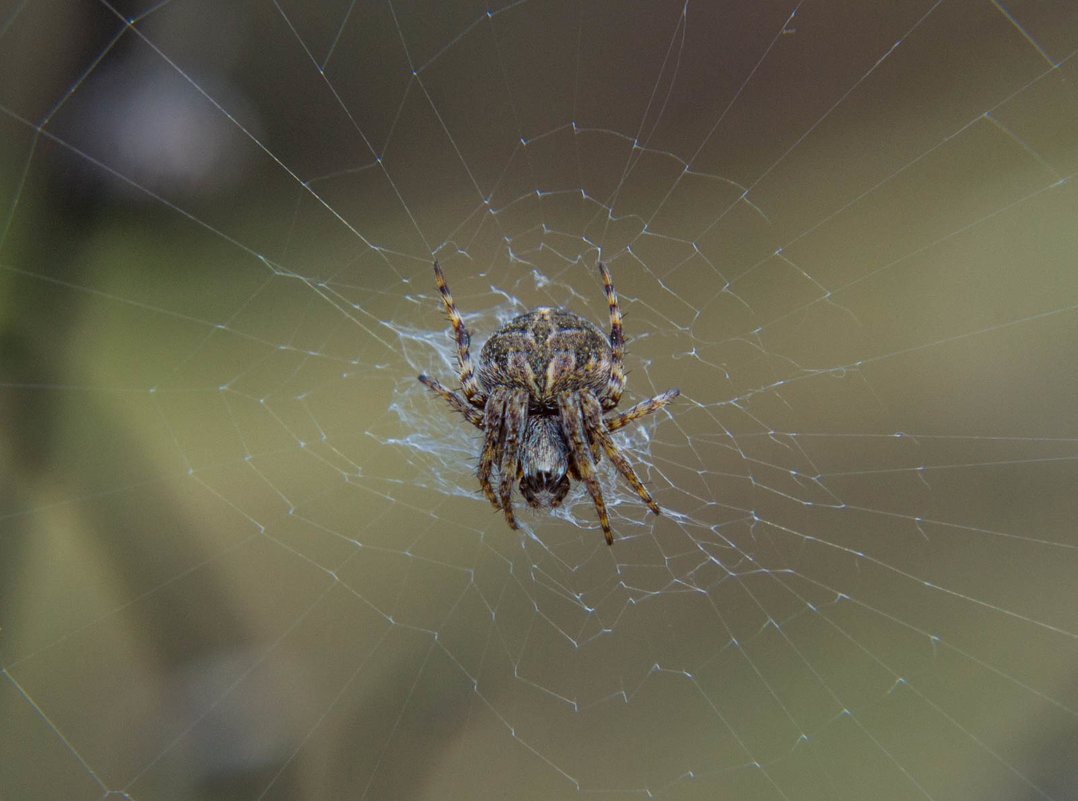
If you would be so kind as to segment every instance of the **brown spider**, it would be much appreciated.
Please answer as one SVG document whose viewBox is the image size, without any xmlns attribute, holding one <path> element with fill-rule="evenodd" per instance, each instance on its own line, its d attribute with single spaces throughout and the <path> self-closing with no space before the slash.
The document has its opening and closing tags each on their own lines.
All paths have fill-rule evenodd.
<svg viewBox="0 0 1078 801">
<path fill-rule="evenodd" d="M 563 308 L 538 307 L 516 317 L 494 332 L 481 349 L 476 371 L 469 352 L 470 336 L 454 302 L 438 261 L 434 263 L 435 278 L 455 334 L 462 396 L 422 373 L 417 378 L 485 434 L 476 477 L 493 507 L 502 509 L 511 528 L 517 528 L 511 498 L 514 483 L 520 478 L 520 491 L 531 507 L 558 507 L 570 488 L 569 477 L 584 481 L 595 506 L 608 545 L 614 541 L 595 465 L 604 452 L 654 514 L 660 514 L 659 508 L 609 433 L 662 408 L 680 393 L 674 388 L 610 417 L 602 416 L 616 407 L 625 385 L 622 319 L 610 273 L 602 263 L 598 263 L 609 307 L 611 330 L 608 338 L 588 320 Z M 490 480 L 495 468 L 501 477 L 497 496 Z"/>
</svg>

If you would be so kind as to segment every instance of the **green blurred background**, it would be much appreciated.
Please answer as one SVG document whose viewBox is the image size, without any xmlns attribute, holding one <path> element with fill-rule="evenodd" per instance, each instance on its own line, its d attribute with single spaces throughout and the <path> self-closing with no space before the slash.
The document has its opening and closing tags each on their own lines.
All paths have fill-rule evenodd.
<svg viewBox="0 0 1078 801">
<path fill-rule="evenodd" d="M 1077 795 L 1078 711 L 1078 404 L 1078 12 L 1067 2 L 505 3 L 27 2 L 0 6 L 0 799 L 646 798 L 693 799 L 1067 799 Z M 422 370 L 456 386 L 451 340 L 429 264 L 439 257 L 478 346 L 497 323 L 535 304 L 567 305 L 601 323 L 607 313 L 594 262 L 610 264 L 626 315 L 630 376 L 625 406 L 676 385 L 683 395 L 669 410 L 619 438 L 667 514 L 652 517 L 608 467 L 602 473 L 617 538 L 609 549 L 579 486 L 559 516 L 521 512 L 523 530 L 511 532 L 477 492 L 477 435 L 414 380 Z"/>
</svg>

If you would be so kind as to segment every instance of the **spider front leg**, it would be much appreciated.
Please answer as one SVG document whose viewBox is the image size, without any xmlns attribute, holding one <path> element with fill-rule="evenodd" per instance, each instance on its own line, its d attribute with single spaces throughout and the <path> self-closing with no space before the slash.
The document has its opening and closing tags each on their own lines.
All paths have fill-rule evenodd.
<svg viewBox="0 0 1078 801">
<path fill-rule="evenodd" d="M 484 428 L 483 415 L 464 398 L 450 390 L 435 379 L 420 373 L 418 380 L 449 403 L 452 408 L 463 415 L 467 421 L 479 428 Z"/>
<path fill-rule="evenodd" d="M 638 495 L 654 514 L 661 514 L 661 510 L 635 472 L 631 464 L 614 442 L 608 433 L 599 402 L 591 392 L 585 392 L 580 396 L 584 415 L 584 424 L 589 435 L 598 442 L 617 469 L 627 480 Z"/>
<path fill-rule="evenodd" d="M 679 395 L 679 389 L 674 388 L 637 404 L 625 411 L 606 419 L 606 427 L 608 431 L 615 431 L 639 418 L 652 413 L 661 409 Z"/>
<path fill-rule="evenodd" d="M 504 435 L 500 468 L 501 480 L 499 491 L 499 501 L 511 528 L 517 528 L 512 506 L 511 493 L 517 477 L 522 436 L 526 426 L 528 409 L 528 390 L 517 389 L 508 394 L 504 416 Z"/>
<path fill-rule="evenodd" d="M 472 401 L 476 398 L 482 396 L 483 392 L 476 377 L 470 353 L 470 335 L 460 314 L 457 310 L 443 273 L 437 260 L 433 264 L 436 282 L 455 334 L 458 360 L 462 390 L 468 401 Z"/>
<path fill-rule="evenodd" d="M 563 429 L 566 433 L 573 462 L 580 477 L 584 482 L 595 506 L 604 535 L 608 545 L 613 544 L 613 535 L 610 527 L 606 505 L 602 493 L 581 413 L 581 400 L 579 392 L 563 392 L 558 397 L 559 410 Z"/>
<path fill-rule="evenodd" d="M 503 387 L 496 387 L 488 397 L 480 426 L 484 431 L 484 438 L 477 471 L 477 477 L 485 495 L 495 508 L 500 508 L 500 504 L 491 484 L 490 479 L 495 462 L 502 462 L 502 434 L 506 403 L 507 390 Z M 511 521 L 510 526 L 516 526 Z"/>
</svg>

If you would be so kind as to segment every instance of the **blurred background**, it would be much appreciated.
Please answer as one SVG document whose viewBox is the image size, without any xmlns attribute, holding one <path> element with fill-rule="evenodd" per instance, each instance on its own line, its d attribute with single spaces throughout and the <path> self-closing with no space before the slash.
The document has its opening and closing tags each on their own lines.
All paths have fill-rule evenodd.
<svg viewBox="0 0 1078 801">
<path fill-rule="evenodd" d="M 552 2 L 26 2 L 0 3 L 0 797 L 7 799 L 645 799 L 1064 799 L 1078 796 L 1078 503 L 1078 10 L 1066 2 Z M 478 432 L 414 380 L 421 371 L 458 386 L 451 333 L 432 277 L 437 256 L 478 347 L 498 324 L 534 305 L 562 305 L 607 324 L 597 260 L 609 264 L 625 311 L 629 377 L 623 408 L 676 385 L 679 400 L 616 437 L 666 513 L 656 518 L 605 462 L 600 471 L 617 539 L 608 547 L 581 486 L 555 515 L 519 509 L 522 530 L 511 532 L 477 489 Z"/>
</svg>

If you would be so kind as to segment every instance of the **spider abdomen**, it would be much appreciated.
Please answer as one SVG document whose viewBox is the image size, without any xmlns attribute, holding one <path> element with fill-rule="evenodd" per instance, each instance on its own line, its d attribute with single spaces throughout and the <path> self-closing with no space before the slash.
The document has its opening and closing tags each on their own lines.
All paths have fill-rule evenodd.
<svg viewBox="0 0 1078 801">
<path fill-rule="evenodd" d="M 608 384 L 612 367 L 612 351 L 607 337 L 594 325 L 582 317 L 565 309 L 538 307 L 511 320 L 492 334 L 481 350 L 477 372 L 480 383 L 488 390 L 496 386 L 519 387 L 528 391 L 531 410 L 535 412 L 554 412 L 557 408 L 557 398 L 560 393 L 584 390 L 600 393 Z"/>
</svg>

